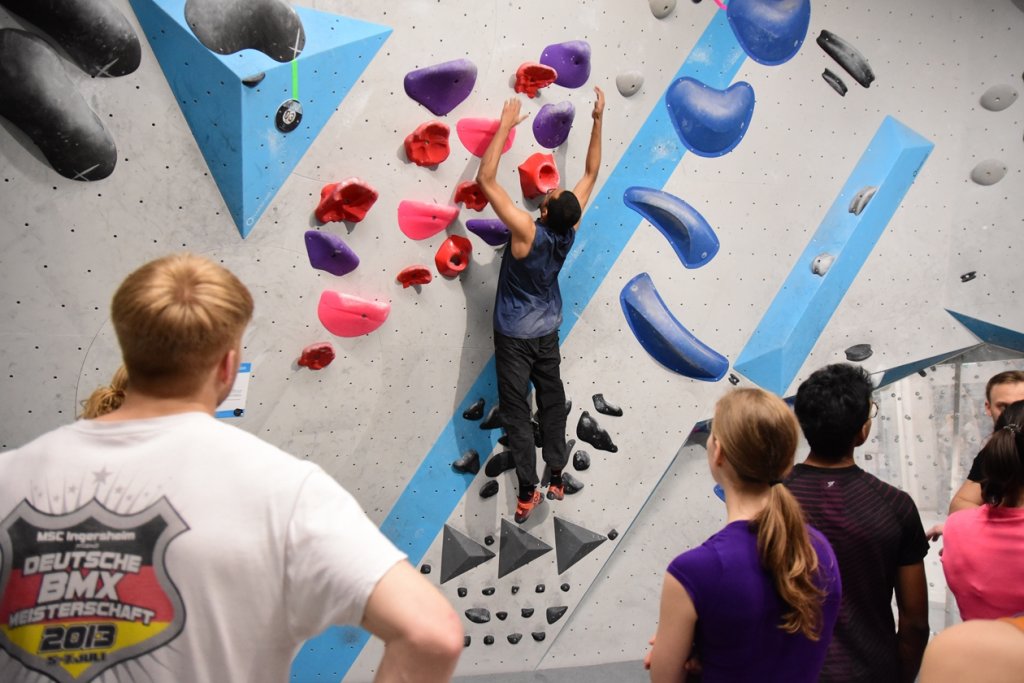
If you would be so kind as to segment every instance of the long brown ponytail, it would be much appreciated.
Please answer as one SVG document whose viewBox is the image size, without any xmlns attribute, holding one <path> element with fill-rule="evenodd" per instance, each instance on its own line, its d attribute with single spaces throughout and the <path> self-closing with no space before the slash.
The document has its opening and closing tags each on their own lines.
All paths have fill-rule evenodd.
<svg viewBox="0 0 1024 683">
<path fill-rule="evenodd" d="M 824 593 L 815 582 L 818 572 L 818 557 L 810 541 L 801 508 L 790 492 L 779 483 L 792 466 L 799 437 L 798 423 L 791 409 L 775 395 L 758 389 L 739 389 L 726 394 L 717 404 L 712 431 L 725 456 L 743 483 L 753 486 L 769 486 L 770 492 L 768 505 L 749 522 L 757 534 L 757 545 L 762 566 L 772 576 L 776 589 L 788 608 L 779 627 L 788 633 L 800 633 L 812 640 L 819 639 L 822 621 L 822 601 Z"/>
</svg>

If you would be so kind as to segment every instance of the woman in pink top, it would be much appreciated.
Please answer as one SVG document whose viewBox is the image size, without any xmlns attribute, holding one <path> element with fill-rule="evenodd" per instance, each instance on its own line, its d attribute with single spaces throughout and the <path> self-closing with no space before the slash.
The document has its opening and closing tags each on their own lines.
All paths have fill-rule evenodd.
<svg viewBox="0 0 1024 683">
<path fill-rule="evenodd" d="M 962 510 L 951 515 L 946 522 L 942 561 L 947 582 L 957 601 L 963 619 L 990 619 L 1024 611 L 1024 480 L 1024 401 L 1018 401 L 1005 409 L 996 424 L 996 430 L 981 452 L 983 477 L 982 491 L 985 504 L 977 508 Z"/>
</svg>

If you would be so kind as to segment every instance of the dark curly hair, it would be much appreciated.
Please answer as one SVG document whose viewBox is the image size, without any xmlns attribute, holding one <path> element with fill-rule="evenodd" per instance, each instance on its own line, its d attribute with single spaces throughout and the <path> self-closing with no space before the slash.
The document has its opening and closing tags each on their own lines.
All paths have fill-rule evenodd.
<svg viewBox="0 0 1024 683">
<path fill-rule="evenodd" d="M 571 191 L 565 190 L 557 197 L 549 199 L 546 205 L 547 214 L 544 225 L 559 233 L 565 233 L 572 229 L 579 221 L 583 212 L 578 199 Z"/>
<path fill-rule="evenodd" d="M 830 365 L 815 371 L 800 386 L 797 392 L 794 407 L 797 418 L 812 452 L 817 456 L 825 459 L 838 461 L 849 451 L 855 439 L 870 415 L 870 404 L 873 387 L 870 377 L 864 369 L 858 366 L 843 363 Z"/>
</svg>

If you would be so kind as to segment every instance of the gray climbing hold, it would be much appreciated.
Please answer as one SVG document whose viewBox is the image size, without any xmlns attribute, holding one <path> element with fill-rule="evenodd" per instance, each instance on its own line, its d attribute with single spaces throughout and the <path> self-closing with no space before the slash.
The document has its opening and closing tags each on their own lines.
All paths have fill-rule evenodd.
<svg viewBox="0 0 1024 683">
<path fill-rule="evenodd" d="M 495 480 L 490 480 L 482 486 L 479 492 L 480 497 L 485 499 L 493 496 L 499 492 L 499 483 Z"/>
<path fill-rule="evenodd" d="M 837 35 L 826 30 L 822 30 L 816 41 L 823 50 L 830 56 L 861 85 L 867 89 L 875 77 L 873 72 L 865 57 L 854 47 L 842 38 Z"/>
<path fill-rule="evenodd" d="M 835 258 L 832 254 L 826 253 L 822 253 L 815 257 L 811 264 L 811 272 L 822 277 L 828 272 Z"/>
<path fill-rule="evenodd" d="M 558 573 L 561 574 L 599 546 L 605 541 L 605 537 L 582 527 L 555 516 L 554 520 L 556 551 Z"/>
<path fill-rule="evenodd" d="M 248 87 L 254 87 L 258 85 L 265 79 L 266 73 L 261 71 L 257 73 L 243 78 L 242 80 L 242 84 Z"/>
<path fill-rule="evenodd" d="M 556 606 L 547 608 L 546 613 L 546 619 L 549 624 L 553 624 L 559 620 L 564 615 L 568 608 L 567 606 Z"/>
<path fill-rule="evenodd" d="M 822 74 L 823 79 L 841 96 L 845 96 L 848 90 L 847 87 L 841 78 L 829 69 L 825 69 Z"/>
<path fill-rule="evenodd" d="M 676 6 L 676 0 L 649 0 L 649 6 L 654 16 L 659 19 L 663 19 L 673 12 Z"/>
<path fill-rule="evenodd" d="M 868 204 L 877 191 L 877 186 L 866 186 L 855 194 L 849 206 L 849 212 L 855 215 L 859 215 Z"/>
<path fill-rule="evenodd" d="M 990 159 L 980 162 L 971 172 L 970 177 L 976 183 L 985 186 L 992 185 L 1000 181 L 1007 173 L 1007 166 L 998 160 Z"/>
<path fill-rule="evenodd" d="M 480 430 L 490 430 L 498 428 L 502 426 L 499 411 L 500 406 L 496 404 L 488 413 L 487 416 L 480 425 Z"/>
<path fill-rule="evenodd" d="M 617 452 L 618 448 L 612 441 L 607 432 L 590 416 L 589 412 L 584 411 L 579 418 L 576 430 L 576 434 L 579 439 L 598 449 L 613 452 Z"/>
<path fill-rule="evenodd" d="M 459 587 L 457 590 L 457 593 L 460 598 L 463 598 L 467 596 L 468 592 L 467 588 L 463 587 Z"/>
<path fill-rule="evenodd" d="M 870 344 L 858 344 L 845 349 L 845 355 L 847 360 L 855 362 L 859 362 L 869 359 L 873 354 L 873 350 Z"/>
<path fill-rule="evenodd" d="M 1018 97 L 1018 93 L 1012 86 L 1005 84 L 991 86 L 980 98 L 981 105 L 987 110 L 995 112 L 1001 111 L 1012 105 Z"/>
<path fill-rule="evenodd" d="M 545 592 L 545 588 L 544 584 L 538 584 L 535 588 L 535 592 L 539 594 Z"/>
<path fill-rule="evenodd" d="M 506 636 L 509 643 L 514 645 L 519 643 L 522 638 L 522 633 L 513 633 Z"/>
<path fill-rule="evenodd" d="M 609 403 L 604 399 L 603 394 L 599 393 L 592 396 L 595 409 L 599 413 L 611 416 L 622 416 L 623 412 L 621 408 Z"/>
<path fill-rule="evenodd" d="M 481 591 L 483 596 L 490 596 L 494 594 L 496 589 L 493 587 L 486 587 Z"/>
<path fill-rule="evenodd" d="M 485 474 L 489 477 L 496 477 L 507 471 L 515 468 L 515 463 L 510 451 L 503 451 L 492 456 L 486 463 L 484 468 Z"/>
<path fill-rule="evenodd" d="M 583 471 L 588 469 L 591 463 L 591 459 L 589 453 L 583 450 L 578 450 L 573 456 L 573 467 L 578 471 Z"/>
<path fill-rule="evenodd" d="M 567 472 L 563 472 L 562 476 L 565 494 L 570 495 L 577 493 L 584 488 L 584 484 Z"/>
<path fill-rule="evenodd" d="M 430 564 L 423 564 L 420 569 L 421 573 L 425 575 L 430 574 L 432 570 L 432 568 Z"/>
<path fill-rule="evenodd" d="M 977 275 L 977 271 L 970 271 L 965 273 L 960 276 L 961 282 L 964 283 L 971 281 L 975 279 Z"/>
<path fill-rule="evenodd" d="M 521 567 L 550 551 L 551 547 L 542 541 L 519 528 L 506 519 L 502 519 L 499 558 L 499 566 L 498 577 L 500 578 Z"/>
<path fill-rule="evenodd" d="M 545 640 L 546 634 L 543 632 L 532 632 L 531 635 L 533 639 L 537 642 L 541 642 Z"/>
<path fill-rule="evenodd" d="M 608 539 L 611 540 L 615 540 L 618 536 L 619 535 L 617 531 L 618 530 L 612 529 L 607 535 Z"/>
<path fill-rule="evenodd" d="M 531 618 L 534 613 L 534 608 L 521 608 L 521 616 L 524 618 Z"/>
<path fill-rule="evenodd" d="M 570 584 L 566 583 L 562 583 L 564 584 L 561 584 L 560 589 L 564 592 L 568 592 L 570 589 Z"/>
<path fill-rule="evenodd" d="M 480 461 L 479 454 L 475 449 L 470 449 L 456 460 L 452 464 L 452 468 L 456 471 L 462 473 L 475 474 L 479 472 L 480 468 Z"/>
<path fill-rule="evenodd" d="M 485 405 L 485 400 L 481 398 L 464 411 L 462 415 L 465 420 L 475 421 L 481 419 Z"/>
<path fill-rule="evenodd" d="M 488 635 L 484 637 L 484 641 L 483 641 L 485 645 L 492 645 L 494 642 L 494 638 L 492 635 Z"/>
<path fill-rule="evenodd" d="M 619 74 L 616 78 L 616 86 L 618 90 L 623 97 L 629 97 L 639 91 L 643 84 L 644 78 L 641 72 L 634 70 L 630 70 Z"/>
<path fill-rule="evenodd" d="M 446 524 L 443 529 L 443 536 L 441 578 L 442 584 L 493 558 L 494 553 L 459 531 Z M 464 589 L 459 588 L 460 598 Z"/>
<path fill-rule="evenodd" d="M 481 624 L 490 622 L 491 617 L 490 612 L 485 608 L 471 608 L 465 611 L 465 615 L 468 620 L 474 623 Z"/>
</svg>

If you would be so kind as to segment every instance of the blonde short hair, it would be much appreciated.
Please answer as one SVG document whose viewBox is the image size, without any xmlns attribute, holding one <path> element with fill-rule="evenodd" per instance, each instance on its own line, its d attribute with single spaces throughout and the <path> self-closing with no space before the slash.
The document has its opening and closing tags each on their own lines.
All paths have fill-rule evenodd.
<svg viewBox="0 0 1024 683">
<path fill-rule="evenodd" d="M 114 295 L 111 308 L 111 319 L 119 341 L 131 388 L 161 396 L 180 396 L 192 393 L 199 387 L 204 376 L 233 345 L 238 343 L 252 316 L 253 302 L 250 292 L 229 270 L 205 258 L 187 252 L 167 256 L 145 264 L 127 277 Z"/>
</svg>

